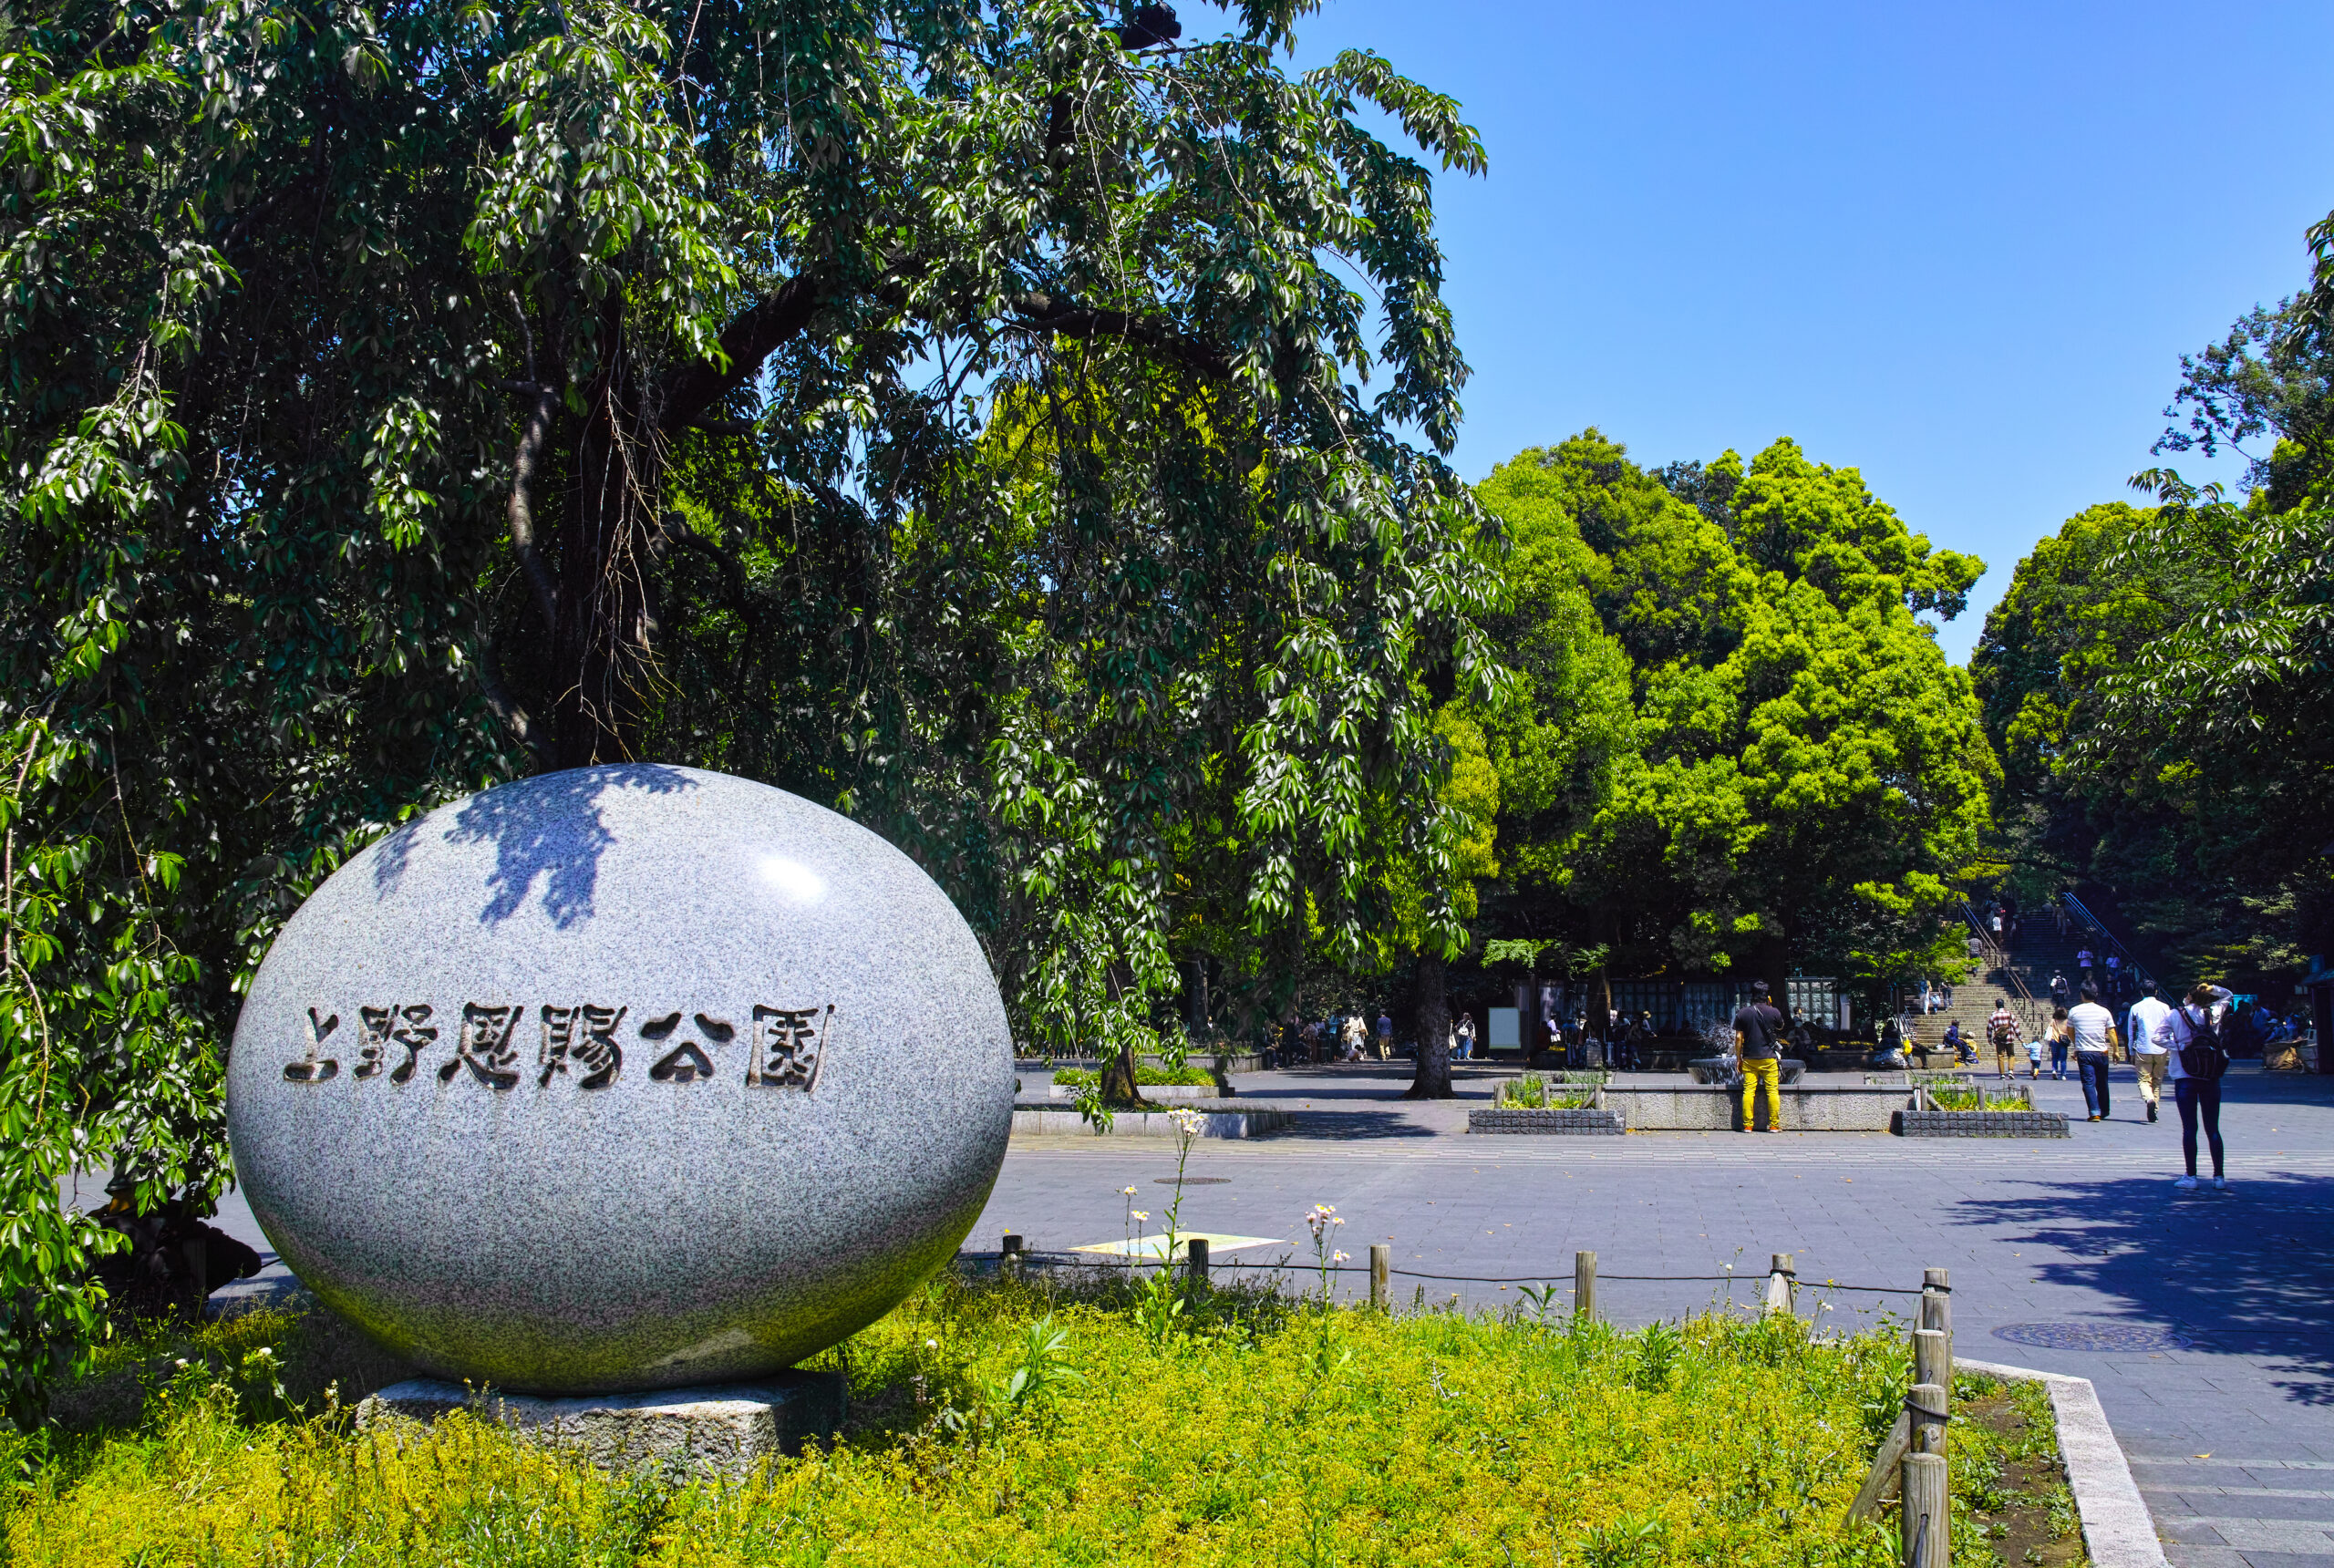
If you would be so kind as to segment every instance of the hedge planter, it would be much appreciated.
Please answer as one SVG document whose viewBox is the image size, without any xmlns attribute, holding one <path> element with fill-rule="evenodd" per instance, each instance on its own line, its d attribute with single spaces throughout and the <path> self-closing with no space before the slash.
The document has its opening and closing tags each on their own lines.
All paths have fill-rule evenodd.
<svg viewBox="0 0 2334 1568">
<path fill-rule="evenodd" d="M 2029 1110 L 1906 1110 L 1897 1113 L 1895 1131 L 1906 1138 L 2069 1138 L 2067 1118 L 2063 1113 Z"/>
<path fill-rule="evenodd" d="M 1471 1109 L 1468 1114 L 1468 1131 L 1478 1134 L 1533 1134 L 1618 1136 L 1625 1132 L 1620 1116 L 1613 1110 L 1588 1109 Z"/>
</svg>

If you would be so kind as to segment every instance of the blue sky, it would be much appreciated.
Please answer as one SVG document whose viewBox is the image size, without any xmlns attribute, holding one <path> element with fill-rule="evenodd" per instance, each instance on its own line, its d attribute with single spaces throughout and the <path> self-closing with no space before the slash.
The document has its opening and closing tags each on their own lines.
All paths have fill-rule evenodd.
<svg viewBox="0 0 2334 1568">
<path fill-rule="evenodd" d="M 2325 79 L 2334 55 L 2334 5 L 1546 5 L 1332 0 L 1301 26 L 1298 64 L 1363 46 L 1463 104 L 1491 155 L 1487 179 L 1441 178 L 1437 202 L 1460 340 L 1474 370 L 1457 460 L 1471 480 L 1518 451 L 1595 424 L 1651 465 L 1794 438 L 1818 460 L 1860 468 L 1870 488 L 1936 544 L 1978 553 L 1989 565 L 1968 614 L 1941 630 L 1943 645 L 1963 660 L 2019 558 L 2073 511 L 2120 497 L 2162 428 L 2181 355 L 2217 337 L 2243 311 L 2296 290 L 2306 274 L 2305 229 L 2334 207 Z M 1220 15 L 1186 5 L 1187 37 L 1213 35 Z M 2178 462 L 2193 477 L 2234 477 L 2192 458 Z"/>
</svg>

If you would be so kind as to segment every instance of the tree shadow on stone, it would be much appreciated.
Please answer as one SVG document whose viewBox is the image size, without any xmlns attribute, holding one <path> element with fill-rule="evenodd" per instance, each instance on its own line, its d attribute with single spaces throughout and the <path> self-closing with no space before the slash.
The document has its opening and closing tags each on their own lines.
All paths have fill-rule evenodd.
<svg viewBox="0 0 2334 1568">
<path fill-rule="evenodd" d="M 2033 1265 L 2035 1277 L 2087 1289 L 2121 1305 L 2112 1320 L 2174 1330 L 2197 1349 L 2260 1358 L 2288 1377 L 2270 1379 L 2292 1402 L 2334 1407 L 2334 1312 L 2325 1283 L 2334 1265 L 2334 1179 L 2315 1176 L 2246 1175 L 2236 1197 L 2174 1193 L 2168 1174 L 2026 1183 L 2018 1198 L 1964 1200 L 1949 1215 L 1956 1222 L 1998 1227 L 2003 1243 L 2070 1252 L 2073 1258 Z"/>
<path fill-rule="evenodd" d="M 567 770 L 515 782 L 473 796 L 459 809 L 449 843 L 491 842 L 496 850 L 496 864 L 487 880 L 491 895 L 480 916 L 480 924 L 496 924 L 518 913 L 541 880 L 542 907 L 557 929 L 570 929 L 592 918 L 600 858 L 616 840 L 604 822 L 598 803 L 612 790 L 636 789 L 660 795 L 676 793 L 697 787 L 682 769 L 655 764 L 621 764 Z"/>
</svg>

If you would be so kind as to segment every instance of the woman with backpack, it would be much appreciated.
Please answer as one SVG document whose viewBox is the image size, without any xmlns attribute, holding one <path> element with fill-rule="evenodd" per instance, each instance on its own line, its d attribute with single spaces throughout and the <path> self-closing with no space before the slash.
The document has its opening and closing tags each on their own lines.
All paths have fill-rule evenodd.
<svg viewBox="0 0 2334 1568">
<path fill-rule="evenodd" d="M 2168 1067 L 2181 1123 L 2185 1172 L 2174 1184 L 2184 1191 L 2197 1189 L 2198 1123 L 2201 1118 L 2212 1160 L 2214 1189 L 2226 1192 L 2230 1189 L 2225 1178 L 2223 1141 L 2219 1125 L 2223 1079 L 2229 1058 L 2221 1038 L 2232 998 L 2230 991 L 2200 982 L 2188 995 L 2184 1004 L 2157 1025 L 2157 1040 L 2169 1047 Z"/>
</svg>

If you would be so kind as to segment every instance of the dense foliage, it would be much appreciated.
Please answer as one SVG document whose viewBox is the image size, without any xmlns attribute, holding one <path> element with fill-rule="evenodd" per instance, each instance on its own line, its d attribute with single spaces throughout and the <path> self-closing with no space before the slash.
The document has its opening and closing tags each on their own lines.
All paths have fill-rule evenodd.
<svg viewBox="0 0 2334 1568">
<path fill-rule="evenodd" d="M 1618 974 L 1697 973 L 1743 965 L 1777 982 L 1793 968 L 1847 976 L 1874 990 L 1936 955 L 1938 912 L 1977 856 L 1998 771 L 1966 676 L 1948 665 L 1919 614 L 1957 614 L 1981 565 L 1912 533 L 1853 469 L 1818 465 L 1784 439 L 1745 464 L 1730 451 L 1713 463 L 1650 473 L 1593 429 L 1556 447 L 1521 453 L 1479 488 L 1512 539 L 1513 599 L 1488 623 L 1522 673 L 1521 699 L 1492 709 L 1503 782 L 1497 921 L 1521 934 L 1606 959 Z"/>
<path fill-rule="evenodd" d="M 1155 1333 L 1118 1291 L 980 1285 L 943 1278 L 847 1345 L 855 1416 L 844 1441 L 739 1485 L 669 1486 L 651 1478 L 613 1478 L 459 1415 L 434 1429 L 351 1435 L 343 1417 L 288 1415 L 242 1354 L 180 1375 L 138 1424 L 58 1456 L 10 1494 L 11 1561 L 77 1568 L 140 1562 L 271 1563 L 327 1557 L 400 1563 L 1082 1563 L 1444 1562 L 1586 1563 L 1603 1568 L 1722 1562 L 1812 1567 L 1894 1563 L 1893 1520 L 1843 1532 L 1841 1516 L 1902 1397 L 1909 1368 L 1902 1336 L 1879 1332 L 1819 1342 L 1802 1320 L 1720 1312 L 1629 1333 L 1520 1311 L 1503 1319 L 1439 1311 L 1396 1316 L 1240 1293 L 1198 1295 L 1171 1331 Z M 1987 1561 L 1983 1511 L 2008 1507 L 2004 1459 L 2054 1455 L 2048 1419 L 2007 1439 L 1956 1423 L 1957 1558 Z"/>
<path fill-rule="evenodd" d="M 1441 704 L 1497 684 L 1473 616 L 1491 593 L 1472 500 L 1445 465 L 1464 373 L 1441 300 L 1426 166 L 1372 129 L 1386 123 L 1443 167 L 1483 167 L 1455 106 L 1360 52 L 1297 77 L 1281 67 L 1296 0 L 1250 0 L 1221 37 L 1182 45 L 1171 13 L 1121 19 L 1059 0 L 972 9 L 944 0 L 573 0 L 491 8 L 443 0 L 356 7 L 239 0 L 43 0 L 0 13 L 0 564 L 1 1191 L 9 1203 L 0 1347 L 23 1417 L 94 1305 L 72 1283 L 97 1235 L 52 1201 L 67 1169 L 116 1167 L 140 1207 L 220 1186 L 219 1063 L 237 985 L 307 889 L 405 813 L 515 774 L 636 758 L 711 766 L 779 783 L 856 816 L 920 859 L 976 923 L 1031 1044 L 1142 1047 L 1177 983 L 1171 931 L 1204 923 L 1248 983 L 1300 950 L 1354 961 L 1393 917 L 1430 948 L 1461 939 L 1449 869 L 1471 826 L 1446 800 Z"/>
<path fill-rule="evenodd" d="M 2205 975 L 2252 988 L 2334 947 L 2334 733 L 2324 692 L 2334 665 L 2334 513 L 2324 492 L 2334 458 L 2329 376 L 2334 358 L 2319 318 L 2305 300 L 2248 314 L 2223 341 L 2187 359 L 2160 452 L 2254 450 L 2242 502 L 2161 469 L 2136 476 L 2154 505 L 2107 503 L 2086 510 L 2035 547 L 1990 617 L 1971 667 L 2007 770 L 2004 855 L 2014 880 L 2039 892 L 2069 882 L 2107 890 L 2138 937 L 2164 959 L 2176 983 Z"/>
</svg>

